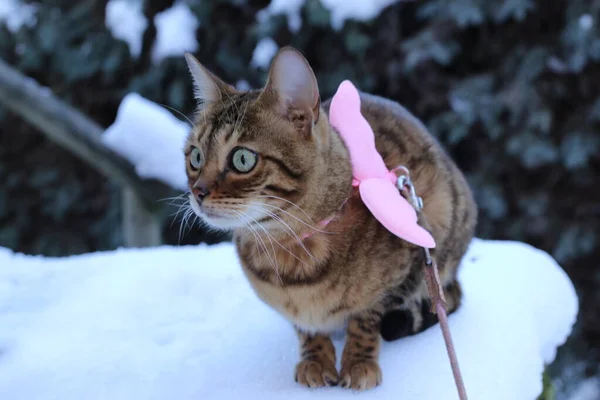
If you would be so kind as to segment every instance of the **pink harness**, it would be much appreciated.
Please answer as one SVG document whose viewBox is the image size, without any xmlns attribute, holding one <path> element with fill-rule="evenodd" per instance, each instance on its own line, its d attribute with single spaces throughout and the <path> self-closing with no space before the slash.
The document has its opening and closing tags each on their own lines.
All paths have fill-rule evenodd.
<svg viewBox="0 0 600 400">
<path fill-rule="evenodd" d="M 353 186 L 358 187 L 361 198 L 376 219 L 387 229 L 402 239 L 419 246 L 427 248 L 435 248 L 435 242 L 431 234 L 417 223 L 417 214 L 414 208 L 401 194 L 396 184 L 397 180 L 396 169 L 388 170 L 381 156 L 376 149 L 375 144 L 374 134 L 369 124 L 361 113 L 359 93 L 352 83 L 346 80 L 341 83 L 330 105 L 330 123 L 338 132 L 344 141 L 349 151 L 353 170 Z M 330 223 L 331 218 L 320 222 L 322 228 Z M 312 235 L 308 233 L 303 239 Z"/>
<path fill-rule="evenodd" d="M 360 95 L 350 81 L 343 81 L 339 87 L 330 105 L 330 123 L 339 133 L 349 149 L 353 172 L 353 186 L 358 186 L 361 199 L 379 222 L 398 237 L 423 248 L 424 252 L 425 276 L 432 303 L 432 311 L 438 315 L 460 400 L 467 400 L 466 391 L 459 367 L 448 324 L 445 299 L 436 264 L 428 249 L 436 247 L 432 235 L 417 223 L 417 210 L 422 210 L 422 201 L 417 196 L 408 174 L 396 178 L 395 170 L 388 170 L 381 156 L 376 149 L 373 131 L 360 111 Z M 402 196 L 401 190 L 412 200 L 413 206 Z M 321 226 L 326 226 L 332 219 L 321 221 Z"/>
</svg>

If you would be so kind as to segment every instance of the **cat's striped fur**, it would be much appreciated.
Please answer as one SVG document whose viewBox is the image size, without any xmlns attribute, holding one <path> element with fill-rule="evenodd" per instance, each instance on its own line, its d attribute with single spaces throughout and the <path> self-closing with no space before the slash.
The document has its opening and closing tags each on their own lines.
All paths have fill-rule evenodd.
<svg viewBox="0 0 600 400">
<path fill-rule="evenodd" d="M 351 185 L 352 173 L 347 150 L 340 137 L 328 124 L 328 102 L 321 104 L 315 78 L 308 64 L 297 51 L 285 47 L 275 57 L 266 87 L 258 91 L 239 92 L 214 76 L 192 58 L 188 59 L 202 106 L 186 147 L 186 166 L 192 195 L 190 201 L 193 208 L 207 223 L 216 227 L 234 229 L 234 238 L 244 272 L 259 297 L 289 320 L 295 326 L 299 336 L 301 360 L 296 369 L 296 381 L 311 387 L 340 384 L 356 389 L 368 389 L 381 383 L 381 372 L 377 362 L 380 336 L 390 340 L 419 332 L 438 321 L 430 312 L 421 250 L 391 234 L 370 214 Z M 406 166 L 425 205 L 421 222 L 433 235 L 437 244 L 432 256 L 437 261 L 451 312 L 458 308 L 461 298 L 460 284 L 456 281 L 456 269 L 474 233 L 477 210 L 468 186 L 461 172 L 419 121 L 397 103 L 367 94 L 361 94 L 362 111 L 376 134 L 376 146 L 388 167 Z M 232 153 L 241 147 L 251 149 L 256 154 L 257 164 L 247 173 L 236 172 L 231 165 Z M 328 334 L 345 325 L 346 341 L 339 373 L 336 368 L 336 355 Z M 200 149 L 202 162 L 199 168 L 193 166 L 189 154 L 198 155 Z M 332 222 L 322 229 L 317 222 L 333 217 Z"/>
</svg>

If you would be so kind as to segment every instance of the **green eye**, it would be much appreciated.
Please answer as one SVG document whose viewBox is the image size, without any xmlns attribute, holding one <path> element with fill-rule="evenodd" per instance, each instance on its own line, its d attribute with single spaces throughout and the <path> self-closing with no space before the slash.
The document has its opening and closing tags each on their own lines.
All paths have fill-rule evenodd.
<svg viewBox="0 0 600 400">
<path fill-rule="evenodd" d="M 190 155 L 190 163 L 193 169 L 197 170 L 201 167 L 202 161 L 202 157 L 199 149 L 194 147 L 191 152 Z"/>
<path fill-rule="evenodd" d="M 255 166 L 257 162 L 257 157 L 256 153 L 248 149 L 244 148 L 237 148 L 232 151 L 231 162 L 231 167 L 237 171 L 237 172 L 244 173 L 250 172 Z"/>
</svg>

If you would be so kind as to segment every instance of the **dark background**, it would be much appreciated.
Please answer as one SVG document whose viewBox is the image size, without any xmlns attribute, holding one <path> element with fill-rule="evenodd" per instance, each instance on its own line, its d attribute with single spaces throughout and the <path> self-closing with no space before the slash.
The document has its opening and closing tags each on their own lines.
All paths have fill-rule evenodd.
<svg viewBox="0 0 600 400">
<path fill-rule="evenodd" d="M 255 15 L 269 4 L 269 0 L 185 0 L 201 23 L 196 36 L 201 47 L 195 54 L 204 65 L 231 84 L 244 79 L 254 88 L 263 85 L 266 72 L 249 65 L 258 40 L 271 36 L 279 46 L 292 45 L 302 50 L 316 73 L 323 98 L 330 97 L 343 79 L 351 79 L 360 89 L 397 100 L 425 122 L 435 136 L 439 138 L 468 177 L 480 208 L 479 238 L 525 241 L 550 253 L 560 262 L 577 287 L 581 310 L 575 332 L 550 370 L 560 393 L 570 381 L 597 374 L 600 357 L 600 235 L 600 133 L 600 0 L 443 0 L 399 2 L 387 8 L 372 22 L 347 21 L 339 32 L 331 28 L 329 11 L 317 0 L 306 0 L 301 12 L 303 23 L 299 32 L 291 32 L 285 16 L 271 16 L 259 24 Z M 190 115 L 194 108 L 191 86 L 183 57 L 169 58 L 154 66 L 150 60 L 156 31 L 152 22 L 155 14 L 171 6 L 174 0 L 145 0 L 144 13 L 149 20 L 140 57 L 132 58 L 127 44 L 112 37 L 104 24 L 106 0 L 42 0 L 29 2 L 38 6 L 37 23 L 12 32 L 0 22 L 0 57 L 106 127 L 113 123 L 120 100 L 131 91 Z M 120 191 L 117 186 L 0 106 L 0 245 L 25 253 L 58 256 L 110 249 L 122 245 Z M 164 241 L 171 244 L 222 240 L 193 229 L 179 242 L 179 224 L 165 221 Z"/>
</svg>

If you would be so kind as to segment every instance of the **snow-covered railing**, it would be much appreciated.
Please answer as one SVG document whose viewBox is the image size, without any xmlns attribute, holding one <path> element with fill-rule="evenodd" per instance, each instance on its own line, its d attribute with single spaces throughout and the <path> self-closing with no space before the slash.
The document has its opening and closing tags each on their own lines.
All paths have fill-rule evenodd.
<svg viewBox="0 0 600 400">
<path fill-rule="evenodd" d="M 104 175 L 118 184 L 123 188 L 123 220 L 125 245 L 131 247 L 142 247 L 160 245 L 161 222 L 158 214 L 160 207 L 156 200 L 168 196 L 171 190 L 168 186 L 155 180 L 140 178 L 131 163 L 102 142 L 101 137 L 103 130 L 100 126 L 80 112 L 54 96 L 50 90 L 42 87 L 32 79 L 25 76 L 0 59 L 0 103 L 35 127 L 48 138 L 74 154 Z"/>
</svg>

